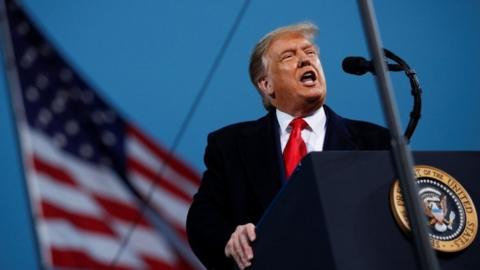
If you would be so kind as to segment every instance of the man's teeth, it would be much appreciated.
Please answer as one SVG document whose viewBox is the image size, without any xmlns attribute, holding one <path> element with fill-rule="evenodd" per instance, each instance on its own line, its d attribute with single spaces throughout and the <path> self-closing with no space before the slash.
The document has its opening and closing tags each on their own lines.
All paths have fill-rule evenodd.
<svg viewBox="0 0 480 270">
<path fill-rule="evenodd" d="M 304 82 L 311 82 L 315 81 L 315 74 L 312 72 L 307 72 L 301 77 L 301 81 Z"/>
</svg>

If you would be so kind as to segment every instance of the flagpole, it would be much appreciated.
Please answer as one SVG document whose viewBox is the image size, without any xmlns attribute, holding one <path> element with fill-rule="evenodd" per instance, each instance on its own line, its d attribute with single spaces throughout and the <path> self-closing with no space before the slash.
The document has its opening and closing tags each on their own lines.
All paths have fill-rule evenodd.
<svg viewBox="0 0 480 270">
<path fill-rule="evenodd" d="M 15 127 L 14 130 L 15 136 L 15 140 L 19 154 L 22 160 L 21 165 L 21 174 L 24 180 L 24 189 L 27 199 L 27 207 L 30 214 L 31 222 L 31 229 L 33 233 L 36 250 L 34 251 L 38 267 L 38 269 L 47 269 L 46 265 L 43 263 L 41 253 L 43 253 L 40 243 L 37 220 L 33 210 L 35 207 L 34 203 L 31 199 L 32 191 L 26 174 L 26 170 L 31 167 L 28 158 L 25 156 L 26 150 L 31 143 L 28 137 L 23 135 L 22 130 L 27 122 L 25 114 L 25 109 L 22 100 L 22 95 L 20 83 L 17 70 L 16 62 L 13 45 L 11 38 L 9 19 L 7 13 L 7 7 L 6 0 L 0 0 L 0 15 L 1 47 L 6 78 L 7 95 L 9 96 L 11 110 Z"/>
</svg>

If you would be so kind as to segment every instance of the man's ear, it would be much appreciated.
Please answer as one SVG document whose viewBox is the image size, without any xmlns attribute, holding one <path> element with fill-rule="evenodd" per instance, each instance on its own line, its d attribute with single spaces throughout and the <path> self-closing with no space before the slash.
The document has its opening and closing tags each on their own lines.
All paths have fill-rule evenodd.
<svg viewBox="0 0 480 270">
<path fill-rule="evenodd" d="M 268 77 L 262 77 L 257 83 L 257 85 L 262 91 L 264 95 L 269 96 L 273 96 L 274 92 L 271 84 L 267 78 Z"/>
</svg>

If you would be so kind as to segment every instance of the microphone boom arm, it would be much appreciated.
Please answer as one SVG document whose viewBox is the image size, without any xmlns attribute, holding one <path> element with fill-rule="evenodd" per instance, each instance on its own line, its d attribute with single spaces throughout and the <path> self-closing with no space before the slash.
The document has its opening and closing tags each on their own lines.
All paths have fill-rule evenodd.
<svg viewBox="0 0 480 270">
<path fill-rule="evenodd" d="M 384 48 L 383 50 L 386 57 L 394 61 L 402 67 L 406 75 L 409 79 L 411 88 L 411 95 L 413 96 L 414 100 L 412 111 L 410 113 L 410 118 L 406 129 L 404 135 L 408 142 L 409 142 L 416 128 L 418 123 L 421 116 L 421 108 L 422 103 L 421 98 L 422 90 L 419 83 L 415 70 L 410 68 L 410 66 L 402 59 L 389 50 Z"/>
</svg>

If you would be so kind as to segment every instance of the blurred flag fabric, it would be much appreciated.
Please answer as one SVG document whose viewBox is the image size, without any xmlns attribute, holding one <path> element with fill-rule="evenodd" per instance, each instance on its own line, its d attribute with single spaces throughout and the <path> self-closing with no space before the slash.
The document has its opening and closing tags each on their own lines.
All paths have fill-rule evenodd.
<svg viewBox="0 0 480 270">
<path fill-rule="evenodd" d="M 3 18 L 3 42 L 11 91 L 32 213 L 37 235 L 42 267 L 46 269 L 200 269 L 200 265 L 189 249 L 186 238 L 185 221 L 188 207 L 200 181 L 199 175 L 178 158 L 171 156 L 168 150 L 157 144 L 136 126 L 124 118 L 108 104 L 72 69 L 40 32 L 22 8 L 21 4 L 11 0 L 6 0 L 6 14 Z M 150 207 L 142 216 L 142 201 L 147 201 L 150 196 Z M 133 222 L 138 223 L 130 237 L 126 238 Z M 115 259 L 121 245 L 126 245 L 122 253 Z"/>
</svg>

